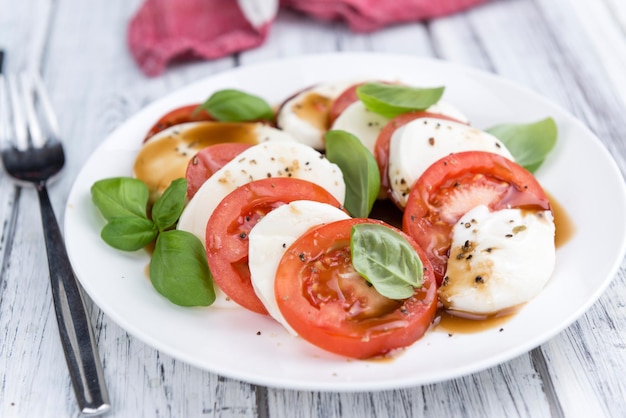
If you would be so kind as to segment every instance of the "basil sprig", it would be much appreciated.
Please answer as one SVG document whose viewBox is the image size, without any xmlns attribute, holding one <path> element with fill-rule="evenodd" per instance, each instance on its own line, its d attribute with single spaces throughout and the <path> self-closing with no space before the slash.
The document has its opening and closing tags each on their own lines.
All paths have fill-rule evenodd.
<svg viewBox="0 0 626 418">
<path fill-rule="evenodd" d="M 517 163 L 523 166 L 531 172 L 535 172 L 541 165 L 550 151 L 552 150 L 556 143 L 558 134 L 558 129 L 556 123 L 552 118 L 549 117 L 533 123 L 525 124 L 503 124 L 495 126 L 486 131 L 490 133 L 502 141 L 514 157 Z"/>
<path fill-rule="evenodd" d="M 131 178 L 119 177 L 101 180 L 97 182 L 92 186 L 91 191 L 92 199 L 104 217 L 108 221 L 117 217 L 146 217 L 146 209 L 149 196 L 149 191 L 146 185 L 141 180 Z"/>
<path fill-rule="evenodd" d="M 395 84 L 375 83 L 367 83 L 360 86 L 356 89 L 357 95 L 366 107 L 371 111 L 389 118 L 393 118 L 401 114 L 416 110 L 424 110 L 438 102 L 444 93 L 445 87 L 421 88 Z"/>
<path fill-rule="evenodd" d="M 234 89 L 223 89 L 215 92 L 202 104 L 196 110 L 204 109 L 213 117 L 218 121 L 229 122 L 255 121 L 264 120 L 271 121 L 274 116 L 274 112 L 271 106 L 263 99 L 257 96 L 241 91 Z"/>
<path fill-rule="evenodd" d="M 406 299 L 413 295 L 415 289 L 421 287 L 423 283 L 423 265 L 415 250 L 404 237 L 397 232 L 383 225 L 363 223 L 352 226 L 351 234 L 351 254 L 353 266 L 357 272 L 373 285 L 380 294 L 391 299 Z"/>
<path fill-rule="evenodd" d="M 204 247 L 196 236 L 188 232 L 180 230 L 169 230 L 159 234 L 149 268 L 150 279 L 156 290 L 177 305 L 186 306 L 209 306 L 215 301 L 215 294 Z"/>
<path fill-rule="evenodd" d="M 188 232 L 172 229 L 178 220 L 183 210 L 187 191 L 187 181 L 183 179 L 174 180 L 152 207 L 151 217 L 148 217 L 147 209 L 149 192 L 146 184 L 137 179 L 125 177 L 102 179 L 91 186 L 92 200 L 107 221 L 101 232 L 102 239 L 112 247 L 126 251 L 138 250 L 156 241 L 155 249 L 150 262 L 150 279 L 156 290 L 175 304 L 183 306 L 207 306 L 213 303 L 215 296 L 211 274 L 209 270 L 204 247 L 198 238 Z"/>
<path fill-rule="evenodd" d="M 379 171 L 376 161 L 371 153 L 361 142 L 357 137 L 345 131 L 337 130 L 327 131 L 325 136 L 326 148 L 326 156 L 328 160 L 338 165 L 342 171 L 346 187 L 346 195 L 344 205 L 345 209 L 354 217 L 367 217 L 371 211 L 379 192 L 380 186 L 380 178 Z"/>
</svg>

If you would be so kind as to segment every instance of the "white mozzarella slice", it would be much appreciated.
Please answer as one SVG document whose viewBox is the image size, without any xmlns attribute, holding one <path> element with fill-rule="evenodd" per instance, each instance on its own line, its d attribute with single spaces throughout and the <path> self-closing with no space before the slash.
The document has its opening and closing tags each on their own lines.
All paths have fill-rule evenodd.
<svg viewBox="0 0 626 418">
<path fill-rule="evenodd" d="M 270 212 L 253 227 L 249 234 L 249 265 L 252 284 L 256 294 L 265 306 L 269 314 L 286 328 L 291 334 L 296 335 L 292 327 L 286 322 L 277 305 L 274 288 L 276 272 L 282 257 L 287 248 L 302 234 L 313 227 L 350 217 L 345 212 L 333 206 L 323 203 L 312 201 L 295 201 L 279 207 Z"/>
<path fill-rule="evenodd" d="M 342 172 L 339 167 L 327 160 L 322 154 L 310 147 L 296 142 L 286 141 L 270 141 L 250 147 L 211 176 L 200 188 L 184 209 L 176 228 L 195 234 L 205 246 L 205 239 L 207 222 L 215 208 L 225 196 L 238 187 L 251 181 L 271 177 L 291 177 L 307 180 L 317 184 L 329 191 L 342 205 L 345 197 L 345 185 Z"/>
<path fill-rule="evenodd" d="M 200 150 L 210 145 L 227 142 L 239 142 L 251 144 L 256 144 L 272 140 L 293 141 L 293 139 L 289 134 L 261 123 L 237 123 L 204 121 L 202 122 L 192 122 L 173 126 L 154 135 L 142 146 L 135 160 L 133 171 L 134 176 L 146 183 L 150 191 L 150 201 L 154 202 L 170 184 L 173 179 L 184 178 L 189 160 Z"/>
<path fill-rule="evenodd" d="M 389 119 L 371 111 L 359 100 L 348 106 L 337 118 L 330 129 L 337 130 L 342 130 L 350 133 L 357 137 L 370 152 L 374 153 L 374 148 L 379 134 L 383 127 L 388 123 Z"/>
<path fill-rule="evenodd" d="M 389 160 L 389 179 L 394 199 L 403 207 L 406 205 L 406 200 L 412 186 L 428 167 L 437 160 L 452 153 L 474 150 L 496 153 L 512 160 L 514 158 L 503 143 L 493 135 L 468 125 L 436 118 L 421 118 L 412 121 L 397 129 L 393 134 L 390 141 Z"/>
<path fill-rule="evenodd" d="M 455 107 L 446 102 L 440 101 L 426 109 L 427 112 L 447 116 L 455 119 L 460 122 L 469 123 L 468 117 Z"/>
<path fill-rule="evenodd" d="M 491 212 L 486 206 L 482 205 L 467 212 L 453 228 L 453 239 L 445 278 L 439 290 L 440 300 L 446 309 L 481 315 L 495 314 L 517 306 L 530 300 L 540 292 L 549 280 L 554 270 L 556 256 L 554 239 L 555 231 L 553 216 L 551 211 L 532 211 L 520 209 L 507 209 Z"/>
<path fill-rule="evenodd" d="M 324 142 L 324 135 L 328 128 L 328 113 L 334 99 L 355 81 L 345 82 L 322 83 L 299 93 L 285 102 L 281 107 L 277 115 L 277 126 L 292 135 L 299 141 L 316 149 L 321 150 L 325 149 Z"/>
<path fill-rule="evenodd" d="M 374 149 L 379 133 L 389 121 L 390 119 L 368 110 L 360 99 L 347 107 L 339 116 L 332 125 L 331 129 L 336 130 L 343 130 L 356 136 L 371 153 L 374 154 Z M 467 124 L 468 118 L 454 107 L 444 102 L 440 102 L 426 109 L 427 112 L 449 116 Z"/>
</svg>

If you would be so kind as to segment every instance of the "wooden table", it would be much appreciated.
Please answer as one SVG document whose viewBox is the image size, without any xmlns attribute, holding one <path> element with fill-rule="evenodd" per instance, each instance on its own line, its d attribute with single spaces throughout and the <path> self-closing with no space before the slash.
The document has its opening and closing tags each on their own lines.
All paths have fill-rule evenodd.
<svg viewBox="0 0 626 418">
<path fill-rule="evenodd" d="M 626 36 L 626 3 L 622 0 L 495 0 L 465 13 L 423 23 L 404 24 L 369 34 L 355 34 L 339 23 L 323 23 L 289 11 L 281 11 L 265 44 L 260 48 L 209 62 L 194 62 L 172 66 L 160 77 L 146 78 L 131 59 L 124 40 L 127 22 L 139 6 L 140 0 L 125 1 L 27 0 L 0 0 L 0 47 L 6 51 L 5 71 L 16 71 L 25 67 L 40 67 L 58 115 L 67 147 L 67 171 L 50 189 L 58 217 L 62 219 L 69 190 L 85 160 L 112 130 L 153 100 L 192 81 L 239 66 L 291 55 L 338 51 L 382 51 L 438 58 L 496 73 L 536 91 L 568 110 L 598 135 L 626 174 Z M 88 301 L 112 401 L 111 417 L 419 417 L 463 416 L 472 417 L 626 417 L 626 268 L 624 264 L 603 296 L 574 324 L 536 349 L 489 370 L 445 382 L 407 389 L 370 393 L 334 393 L 297 391 L 267 388 L 225 378 L 172 359 L 129 335 Z M 77 415 L 75 399 L 59 341 L 47 277 L 47 270 L 36 196 L 32 190 L 16 188 L 4 174 L 0 180 L 0 417 L 61 417 Z M 598 202 L 598 216 L 602 216 L 602 206 L 611 202 Z"/>
</svg>

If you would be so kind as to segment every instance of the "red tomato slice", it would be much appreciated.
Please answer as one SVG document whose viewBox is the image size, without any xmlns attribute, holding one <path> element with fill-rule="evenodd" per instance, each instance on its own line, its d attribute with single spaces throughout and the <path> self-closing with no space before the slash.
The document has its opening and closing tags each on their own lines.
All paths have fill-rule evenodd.
<svg viewBox="0 0 626 418">
<path fill-rule="evenodd" d="M 310 200 L 327 203 L 341 209 L 341 204 L 325 189 L 314 183 L 300 179 L 288 178 L 268 178 L 251 182 L 238 188 L 225 197 L 209 218 L 206 231 L 206 246 L 208 263 L 215 281 L 227 296 L 242 306 L 257 313 L 267 314 L 266 309 L 256 295 L 252 286 L 248 264 L 248 234 L 254 225 L 266 214 L 275 208 L 296 200 Z"/>
<path fill-rule="evenodd" d="M 381 178 L 381 190 L 385 190 L 390 198 L 397 204 L 393 198 L 394 194 L 391 191 L 391 186 L 388 171 L 389 163 L 390 143 L 393 133 L 399 128 L 416 119 L 423 118 L 436 118 L 456 122 L 465 123 L 454 118 L 439 114 L 422 111 L 413 111 L 398 116 L 389 121 L 383 128 L 379 134 L 375 145 L 374 152 Z M 402 205 L 397 206 L 402 210 Z"/>
<path fill-rule="evenodd" d="M 165 114 L 152 126 L 144 138 L 144 142 L 148 140 L 151 136 L 172 126 L 188 122 L 203 121 L 213 121 L 214 119 L 207 111 L 203 109 L 195 113 L 196 108 L 201 104 L 192 104 L 177 108 Z"/>
<path fill-rule="evenodd" d="M 353 103 L 359 100 L 358 96 L 356 92 L 357 88 L 364 83 L 359 83 L 349 87 L 340 94 L 333 102 L 329 111 L 329 126 L 331 126 L 334 122 L 345 109 Z"/>
<path fill-rule="evenodd" d="M 189 162 L 186 172 L 186 178 L 188 183 L 187 192 L 187 196 L 190 200 L 206 180 L 218 170 L 242 152 L 251 146 L 251 144 L 239 143 L 221 143 L 206 147 L 198 152 Z"/>
<path fill-rule="evenodd" d="M 423 336 L 434 318 L 437 302 L 436 285 L 434 275 L 424 251 L 409 237 L 405 236 L 415 249 L 424 266 L 424 285 L 409 298 L 402 300 L 392 300 L 381 295 L 355 271 L 351 261 L 350 248 L 350 235 L 352 226 L 361 223 L 373 223 L 387 225 L 383 222 L 371 219 L 354 218 L 330 223 L 310 230 L 295 241 L 283 256 L 276 275 L 275 292 L 279 308 L 287 321 L 302 338 L 321 348 L 334 353 L 355 358 L 368 358 L 387 353 L 394 349 L 408 346 Z"/>
<path fill-rule="evenodd" d="M 355 84 L 349 87 L 342 92 L 333 102 L 331 107 L 329 111 L 329 126 L 331 126 L 334 122 L 341 114 L 348 107 L 353 103 L 359 100 L 357 92 L 357 88 L 362 85 L 370 82 L 374 83 L 379 82 L 377 83 L 394 84 L 393 83 L 382 81 L 371 80 Z"/>
<path fill-rule="evenodd" d="M 448 155 L 432 164 L 422 175 L 413 187 L 409 195 L 403 218 L 403 230 L 417 241 L 425 250 L 434 270 L 439 285 L 443 281 L 451 242 L 452 227 L 466 212 L 479 205 L 484 204 L 494 211 L 506 208 L 527 208 L 531 210 L 550 210 L 549 200 L 541 186 L 532 174 L 521 166 L 497 154 L 479 151 L 470 151 Z"/>
</svg>

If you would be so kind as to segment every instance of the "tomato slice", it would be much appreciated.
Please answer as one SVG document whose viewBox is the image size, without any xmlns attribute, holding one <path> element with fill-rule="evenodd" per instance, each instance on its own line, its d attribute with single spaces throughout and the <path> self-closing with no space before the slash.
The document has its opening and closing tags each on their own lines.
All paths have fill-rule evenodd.
<svg viewBox="0 0 626 418">
<path fill-rule="evenodd" d="M 355 358 L 368 358 L 384 354 L 394 349 L 408 346 L 423 336 L 434 318 L 437 302 L 435 278 L 425 253 L 412 239 L 401 232 L 414 247 L 424 266 L 424 284 L 409 298 L 402 300 L 392 300 L 381 295 L 355 271 L 351 261 L 350 248 L 350 235 L 352 226 L 361 223 L 377 223 L 395 229 L 381 221 L 362 218 L 352 218 L 323 225 L 309 231 L 297 239 L 286 251 L 277 270 L 275 285 L 275 294 L 279 308 L 287 321 L 302 338 L 321 348 L 334 353 Z"/>
<path fill-rule="evenodd" d="M 359 83 L 352 85 L 344 90 L 333 102 L 329 111 L 329 126 L 331 126 L 334 122 L 345 110 L 348 107 L 355 102 L 359 100 L 357 92 L 357 88 L 364 84 L 371 82 L 373 83 L 378 82 L 378 83 L 393 84 L 389 82 L 383 81 L 372 80 Z"/>
<path fill-rule="evenodd" d="M 549 200 L 541 186 L 532 174 L 518 164 L 496 154 L 479 151 L 469 151 L 449 155 L 432 164 L 421 176 L 411 190 L 403 217 L 403 230 L 416 240 L 425 250 L 434 270 L 439 285 L 443 281 L 452 237 L 452 227 L 466 212 L 479 205 L 485 205 L 493 211 L 506 208 L 523 208 L 531 210 L 550 210 Z"/>
<path fill-rule="evenodd" d="M 188 122 L 203 121 L 213 121 L 214 119 L 204 108 L 195 113 L 196 108 L 201 104 L 192 104 L 176 108 L 162 116 L 150 129 L 144 138 L 144 142 L 146 141 L 155 134 L 172 126 Z"/>
<path fill-rule="evenodd" d="M 281 178 L 276 177 L 253 181 L 236 189 L 224 198 L 208 220 L 206 232 L 206 249 L 209 266 L 215 281 L 228 297 L 249 310 L 263 314 L 267 314 L 265 307 L 256 295 L 251 282 L 248 264 L 248 235 L 253 226 L 266 214 L 277 207 L 296 200 L 311 200 L 325 203 L 341 208 L 341 204 L 324 188 L 314 183 L 304 180 L 285 177 Z"/>
<path fill-rule="evenodd" d="M 388 124 L 384 126 L 377 138 L 374 150 L 374 154 L 379 170 L 381 178 L 381 190 L 385 190 L 388 196 L 393 200 L 394 193 L 392 193 L 389 175 L 389 164 L 390 142 L 394 132 L 399 128 L 416 119 L 423 118 L 436 118 L 461 123 L 465 123 L 451 117 L 440 114 L 423 111 L 414 111 L 402 114 L 390 120 Z M 397 206 L 402 210 L 402 205 Z"/>
<path fill-rule="evenodd" d="M 252 145 L 243 143 L 222 143 L 209 146 L 199 151 L 189 162 L 186 171 L 186 178 L 188 183 L 187 192 L 187 196 L 190 200 L 206 180 L 223 166 Z"/>
<path fill-rule="evenodd" d="M 334 122 L 348 106 L 355 102 L 359 99 L 356 91 L 358 87 L 365 83 L 358 83 L 349 87 L 342 92 L 333 102 L 329 110 L 328 119 L 329 117 L 329 126 L 332 126 Z"/>
</svg>

